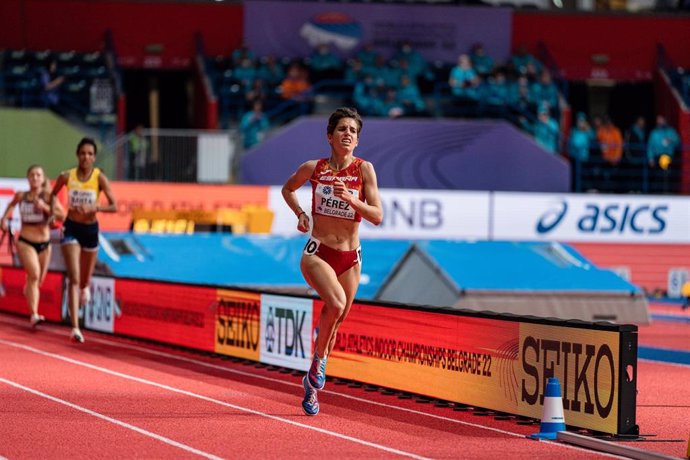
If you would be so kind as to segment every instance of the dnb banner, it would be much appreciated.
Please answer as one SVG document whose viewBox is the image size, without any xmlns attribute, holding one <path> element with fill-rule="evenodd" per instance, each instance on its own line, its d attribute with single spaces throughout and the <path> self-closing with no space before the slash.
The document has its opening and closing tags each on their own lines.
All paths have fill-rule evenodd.
<svg viewBox="0 0 690 460">
<path fill-rule="evenodd" d="M 541 417 L 546 382 L 549 377 L 558 377 L 562 385 L 565 420 L 568 425 L 609 433 L 630 434 L 638 429 L 635 423 L 635 383 L 637 343 L 636 327 L 536 319 L 458 311 L 434 311 L 355 304 L 338 332 L 335 348 L 329 358 L 328 375 L 360 381 L 498 411 L 535 418 Z M 312 317 L 319 318 L 317 310 Z"/>
</svg>

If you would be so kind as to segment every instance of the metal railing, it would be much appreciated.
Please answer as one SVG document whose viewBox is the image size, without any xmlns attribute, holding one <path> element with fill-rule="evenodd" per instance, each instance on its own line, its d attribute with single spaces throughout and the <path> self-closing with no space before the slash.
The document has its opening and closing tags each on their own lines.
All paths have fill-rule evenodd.
<svg viewBox="0 0 690 460">
<path fill-rule="evenodd" d="M 683 171 L 682 164 L 683 152 L 690 151 L 690 146 L 683 146 L 674 153 L 669 164 L 656 158 L 650 162 L 646 155 L 647 146 L 643 144 L 625 143 L 623 147 L 624 154 L 620 161 L 613 164 L 604 160 L 596 146 L 591 148 L 589 160 L 569 159 L 571 167 L 571 191 L 576 192 L 630 193 L 651 194 L 679 194 L 681 190 L 682 179 L 689 180 L 688 173 Z M 631 151 L 636 152 L 643 152 L 633 156 L 629 155 Z"/>
<path fill-rule="evenodd" d="M 234 182 L 242 149 L 237 130 L 213 131 L 179 130 L 161 129 L 155 130 L 145 129 L 138 133 L 134 131 L 121 136 L 112 144 L 107 146 L 103 155 L 98 156 L 99 166 L 108 167 L 111 176 L 117 180 L 202 183 L 225 183 Z"/>
</svg>

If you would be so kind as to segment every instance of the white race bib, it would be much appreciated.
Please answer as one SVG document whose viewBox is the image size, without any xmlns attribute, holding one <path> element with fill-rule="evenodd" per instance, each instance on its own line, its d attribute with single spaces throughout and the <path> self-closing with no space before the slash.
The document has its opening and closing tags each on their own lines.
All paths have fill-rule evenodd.
<svg viewBox="0 0 690 460">
<path fill-rule="evenodd" d="M 353 220 L 355 219 L 355 211 L 348 202 L 342 200 L 334 195 L 334 187 L 329 184 L 317 184 L 314 196 L 315 204 L 314 202 L 315 213 L 323 215 Z M 348 190 L 348 192 L 359 199 L 359 190 Z"/>
</svg>

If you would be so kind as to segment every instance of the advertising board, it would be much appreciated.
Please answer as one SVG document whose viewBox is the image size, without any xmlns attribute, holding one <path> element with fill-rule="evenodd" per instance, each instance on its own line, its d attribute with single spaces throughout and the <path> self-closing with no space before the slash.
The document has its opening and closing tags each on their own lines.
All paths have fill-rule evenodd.
<svg viewBox="0 0 690 460">
<path fill-rule="evenodd" d="M 144 338 L 206 351 L 214 351 L 216 296 L 216 289 L 212 287 L 196 286 L 141 280 L 115 279 L 115 303 L 113 307 L 122 313 L 114 316 L 114 333 Z"/>
<path fill-rule="evenodd" d="M 636 363 L 636 356 L 622 354 L 620 346 L 622 339 L 634 342 L 636 354 L 636 337 L 629 337 L 619 329 L 624 327 L 532 319 L 494 315 L 479 315 L 461 312 L 451 313 L 400 308 L 391 308 L 355 303 L 338 331 L 335 347 L 328 361 L 327 374 L 488 409 L 539 419 L 541 415 L 547 378 L 557 376 L 562 386 L 565 418 L 570 425 L 611 433 L 624 432 L 634 429 L 634 408 L 631 423 L 629 406 L 621 408 L 618 401 L 634 398 L 634 385 L 626 384 L 625 368 L 631 363 Z M 314 319 L 318 317 L 320 302 L 316 301 Z"/>
<path fill-rule="evenodd" d="M 490 212 L 490 192 L 464 192 L 420 190 L 379 189 L 384 212 L 384 220 L 380 226 L 374 226 L 364 221 L 360 228 L 360 233 L 363 238 L 417 239 L 468 238 L 484 239 L 489 234 Z M 284 235 L 298 235 L 295 216 L 285 203 L 279 187 L 270 187 L 269 198 L 269 208 L 275 213 L 271 234 Z M 305 210 L 311 210 L 311 189 L 306 186 L 297 191 L 298 199 Z"/>
</svg>

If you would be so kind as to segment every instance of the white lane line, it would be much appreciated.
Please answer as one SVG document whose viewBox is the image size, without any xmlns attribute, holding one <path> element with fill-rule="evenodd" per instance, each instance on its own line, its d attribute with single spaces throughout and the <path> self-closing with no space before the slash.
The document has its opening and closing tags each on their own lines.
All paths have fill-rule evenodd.
<svg viewBox="0 0 690 460">
<path fill-rule="evenodd" d="M 332 431 L 308 425 L 291 420 L 252 409 L 236 405 L 195 393 L 123 373 L 119 372 L 49 352 L 44 351 L 33 347 L 1 339 L 0 343 L 8 346 L 25 350 L 37 354 L 66 362 L 118 377 L 169 391 L 202 400 L 208 402 L 266 418 L 324 434 L 330 436 L 394 454 L 398 455 L 423 460 L 428 458 L 419 455 L 389 447 Z"/>
<path fill-rule="evenodd" d="M 99 413 L 48 394 L 42 392 L 7 379 L 0 377 L 0 382 L 35 395 L 69 407 L 87 414 L 144 435 L 155 439 L 164 443 L 181 449 L 208 459 L 217 460 L 221 460 L 222 458 L 200 450 L 138 427 Z"/>
<path fill-rule="evenodd" d="M 140 352 L 176 360 L 230 373 L 266 381 L 273 383 L 302 388 L 301 384 L 292 383 L 283 379 L 278 379 L 230 368 L 215 364 L 144 347 L 123 343 L 115 340 L 89 336 L 89 341 Z M 370 400 L 329 390 L 322 390 L 322 392 L 363 403 L 400 411 L 439 420 L 498 433 L 519 438 L 525 438 L 524 434 L 464 421 L 394 405 Z M 566 444 L 547 441 L 542 441 L 566 449 L 594 453 L 590 450 Z M 65 335 L 56 326 L 44 331 L 57 335 Z M 598 452 L 601 456 L 612 458 L 624 458 L 617 456 Z M 23 322 L 9 320 L 15 324 L 26 324 Z"/>
<path fill-rule="evenodd" d="M 287 381 L 230 368 L 200 360 L 143 347 L 95 337 L 89 337 L 89 341 L 95 342 L 110 346 L 132 350 L 196 365 L 233 374 L 266 381 L 273 383 L 302 388 L 302 385 Z M 466 426 L 481 429 L 519 438 L 525 438 L 524 434 L 509 431 L 429 413 L 419 411 L 412 409 L 371 400 L 329 390 L 323 390 L 319 393 L 325 393 L 363 403 L 400 411 Z M 567 449 L 592 453 L 593 451 L 575 446 L 543 440 L 549 443 Z M 614 455 L 600 454 L 605 457 L 616 458 L 624 458 Z"/>
</svg>

